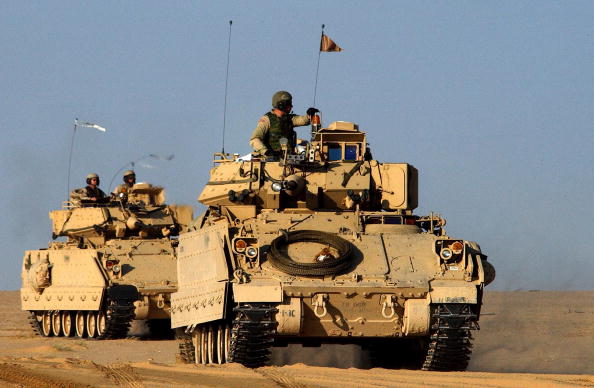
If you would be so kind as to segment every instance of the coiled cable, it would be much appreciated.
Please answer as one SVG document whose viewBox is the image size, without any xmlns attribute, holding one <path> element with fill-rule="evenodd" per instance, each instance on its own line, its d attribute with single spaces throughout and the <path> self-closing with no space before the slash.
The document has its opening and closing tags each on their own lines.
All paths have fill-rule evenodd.
<svg viewBox="0 0 594 388">
<path fill-rule="evenodd" d="M 305 276 L 322 276 L 339 274 L 345 271 L 352 266 L 351 259 L 352 248 L 350 243 L 344 239 L 334 234 L 330 233 L 312 230 L 300 230 L 287 233 L 278 237 L 271 242 L 269 257 L 272 266 L 290 275 Z M 283 246 L 287 246 L 298 242 L 311 242 L 320 244 L 330 246 L 338 251 L 338 257 L 318 262 L 309 263 L 297 262 L 292 259 L 285 253 L 281 250 Z"/>
</svg>

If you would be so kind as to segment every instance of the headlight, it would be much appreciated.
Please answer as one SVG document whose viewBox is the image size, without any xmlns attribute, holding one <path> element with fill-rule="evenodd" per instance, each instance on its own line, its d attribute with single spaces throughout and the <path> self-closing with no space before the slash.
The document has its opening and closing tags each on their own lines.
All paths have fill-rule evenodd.
<svg viewBox="0 0 594 388">
<path fill-rule="evenodd" d="M 440 257 L 444 262 L 454 263 L 463 260 L 464 242 L 460 240 L 451 240 L 437 240 L 435 243 L 435 251 Z"/>
<path fill-rule="evenodd" d="M 258 251 L 255 247 L 251 246 L 247 248 L 246 252 L 246 256 L 250 258 L 254 258 L 257 256 L 258 252 Z"/>
<path fill-rule="evenodd" d="M 281 191 L 283 187 L 281 182 L 274 182 L 272 185 L 272 190 L 276 192 L 280 192 Z"/>
<path fill-rule="evenodd" d="M 448 260 L 453 256 L 453 254 L 452 250 L 448 248 L 445 248 L 441 250 L 440 254 L 441 258 L 447 261 Z"/>
<path fill-rule="evenodd" d="M 116 274 L 120 272 L 120 266 L 118 265 L 113 265 L 112 270 L 113 273 Z"/>
</svg>

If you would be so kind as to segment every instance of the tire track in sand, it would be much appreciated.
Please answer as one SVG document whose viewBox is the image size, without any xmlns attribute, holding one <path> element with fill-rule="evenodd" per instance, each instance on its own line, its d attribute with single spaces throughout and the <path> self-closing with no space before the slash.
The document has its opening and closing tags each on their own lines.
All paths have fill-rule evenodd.
<svg viewBox="0 0 594 388">
<path fill-rule="evenodd" d="M 95 363 L 93 363 L 95 367 L 105 374 L 108 377 L 112 379 L 119 385 L 131 388 L 144 388 L 144 384 L 141 382 L 141 378 L 135 372 L 132 366 L 128 364 L 112 364 L 105 366 Z"/>
<path fill-rule="evenodd" d="M 0 366 L 0 381 L 18 384 L 20 386 L 28 388 L 91 388 L 91 385 L 81 384 L 65 379 L 48 376 L 28 369 L 16 364 L 1 363 Z"/>
<path fill-rule="evenodd" d="M 257 373 L 272 381 L 282 388 L 307 388 L 307 385 L 298 382 L 298 381 L 284 373 L 282 373 L 277 367 L 271 366 L 266 367 L 261 367 L 253 370 Z"/>
</svg>

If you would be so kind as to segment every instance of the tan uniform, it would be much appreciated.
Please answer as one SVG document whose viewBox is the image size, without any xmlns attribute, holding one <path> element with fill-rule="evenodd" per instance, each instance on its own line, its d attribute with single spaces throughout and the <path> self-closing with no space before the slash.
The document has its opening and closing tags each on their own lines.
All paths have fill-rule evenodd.
<svg viewBox="0 0 594 388">
<path fill-rule="evenodd" d="M 125 183 L 123 183 L 119 185 L 114 189 L 113 194 L 118 195 L 121 193 L 125 193 L 127 194 L 133 186 L 133 185 L 131 186 Z"/>
<path fill-rule="evenodd" d="M 250 144 L 254 151 L 259 154 L 263 155 L 271 148 L 267 141 L 269 133 L 271 126 L 269 117 L 267 115 L 263 115 L 260 119 L 250 138 Z M 309 124 L 310 120 L 309 116 L 305 115 L 301 116 L 297 115 L 292 115 L 291 120 L 293 127 L 298 126 L 304 126 Z"/>
</svg>

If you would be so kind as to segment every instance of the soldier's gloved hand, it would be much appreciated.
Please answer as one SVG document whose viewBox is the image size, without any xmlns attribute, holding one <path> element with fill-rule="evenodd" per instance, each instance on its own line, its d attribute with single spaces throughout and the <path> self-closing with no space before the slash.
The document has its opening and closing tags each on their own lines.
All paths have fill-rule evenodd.
<svg viewBox="0 0 594 388">
<path fill-rule="evenodd" d="M 309 107 L 311 108 L 308 108 L 306 112 L 308 116 L 313 116 L 315 114 L 319 112 L 319 110 L 313 107 Z"/>
</svg>

